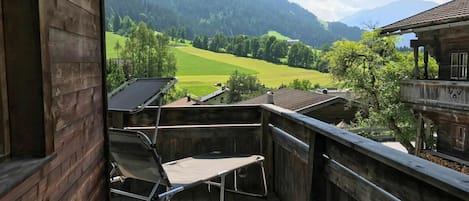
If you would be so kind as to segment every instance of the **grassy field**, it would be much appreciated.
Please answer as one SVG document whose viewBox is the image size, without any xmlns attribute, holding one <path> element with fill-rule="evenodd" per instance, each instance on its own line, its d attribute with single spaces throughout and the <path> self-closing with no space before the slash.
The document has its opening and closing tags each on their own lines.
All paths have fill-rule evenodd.
<svg viewBox="0 0 469 201">
<path fill-rule="evenodd" d="M 276 31 L 270 31 L 266 34 L 270 36 L 274 36 L 279 40 L 289 40 L 292 39 L 288 37 L 283 35 L 280 33 Z"/>
<path fill-rule="evenodd" d="M 111 32 L 106 32 L 106 55 L 108 59 L 111 58 L 116 58 L 118 57 L 117 53 L 114 49 L 116 43 L 119 42 L 121 46 L 123 46 L 125 42 L 126 38 L 122 36 L 115 34 Z"/>
<path fill-rule="evenodd" d="M 279 65 L 260 60 L 248 58 L 238 57 L 230 54 L 216 53 L 209 51 L 194 48 L 189 45 L 185 47 L 172 47 L 171 50 L 175 54 L 177 61 L 177 71 L 176 75 L 179 80 L 177 87 L 181 89 L 186 89 L 194 96 L 202 96 L 210 93 L 217 89 L 215 86 L 216 83 L 226 83 L 231 73 L 237 70 L 241 72 L 257 76 L 262 83 L 271 88 L 276 88 L 283 84 L 287 84 L 296 79 L 305 79 L 309 80 L 314 84 L 319 84 L 322 86 L 333 86 L 332 80 L 329 74 L 321 73 L 317 71 L 289 67 L 285 65 Z M 117 53 L 112 49 L 118 40 L 123 45 L 126 38 L 115 34 L 106 32 L 106 44 L 107 58 L 117 58 Z"/>
<path fill-rule="evenodd" d="M 189 47 L 179 47 L 175 48 L 172 48 L 172 51 L 175 55 L 177 59 L 177 70 L 178 68 L 177 74 L 178 76 L 193 75 L 230 75 L 233 71 L 237 70 L 240 72 L 248 74 L 257 74 L 257 71 L 245 68 L 235 65 L 229 64 L 214 60 L 212 60 L 195 55 L 187 53 L 184 49 Z"/>
<path fill-rule="evenodd" d="M 177 50 L 206 59 L 219 62 L 223 64 L 238 66 L 257 72 L 256 74 L 260 81 L 268 87 L 276 88 L 283 84 L 287 84 L 296 79 L 304 79 L 309 80 L 314 84 L 319 84 L 322 86 L 333 86 L 331 75 L 312 70 L 308 70 L 300 68 L 294 68 L 283 65 L 279 65 L 260 60 L 239 57 L 229 54 L 222 54 L 190 47 L 184 47 Z M 177 75 L 181 82 L 183 89 L 187 82 L 205 82 L 208 86 L 218 82 L 225 83 L 229 76 L 229 74 L 224 76 L 219 74 L 217 75 L 213 75 L 208 72 L 198 76 L 194 75 L 181 75 L 178 71 Z M 185 62 L 183 57 L 182 59 L 177 57 L 179 62 Z"/>
</svg>

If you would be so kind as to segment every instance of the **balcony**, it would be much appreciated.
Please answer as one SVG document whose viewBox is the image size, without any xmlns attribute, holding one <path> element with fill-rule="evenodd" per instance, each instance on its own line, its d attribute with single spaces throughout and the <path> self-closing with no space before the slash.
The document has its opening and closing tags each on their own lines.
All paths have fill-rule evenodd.
<svg viewBox="0 0 469 201">
<path fill-rule="evenodd" d="M 407 80 L 401 82 L 400 88 L 401 88 L 400 94 L 402 102 L 413 104 L 414 108 L 426 111 L 442 111 L 443 109 L 447 109 L 459 111 L 469 111 L 469 82 L 455 81 L 426 80 L 425 80 Z"/>
<path fill-rule="evenodd" d="M 450 201 L 469 200 L 469 177 L 457 172 L 416 157 L 385 147 L 378 143 L 300 114 L 271 105 L 240 105 L 230 106 L 163 107 L 157 147 L 164 161 L 169 161 L 185 157 L 217 150 L 228 153 L 264 154 L 269 193 L 268 200 L 294 201 L 325 200 L 374 200 L 378 201 L 389 200 L 446 200 Z M 141 130 L 152 136 L 157 108 L 149 108 L 140 113 L 121 116 L 111 114 L 110 122 L 113 126 Z M 254 167 L 247 170 L 248 177 L 237 179 L 240 189 L 251 191 L 260 191 L 259 170 Z M 213 200 L 217 200 L 216 194 L 209 194 L 206 187 L 202 186 L 177 195 L 171 200 L 208 200 L 211 196 Z M 252 200 L 229 195 L 226 200 Z M 445 102 L 438 97 L 436 101 Z"/>
</svg>

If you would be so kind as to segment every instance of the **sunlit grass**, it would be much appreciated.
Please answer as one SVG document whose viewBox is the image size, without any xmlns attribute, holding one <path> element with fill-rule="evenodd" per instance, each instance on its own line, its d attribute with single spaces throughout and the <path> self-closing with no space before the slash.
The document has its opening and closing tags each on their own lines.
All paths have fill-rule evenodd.
<svg viewBox="0 0 469 201">
<path fill-rule="evenodd" d="M 308 70 L 300 68 L 293 68 L 286 65 L 279 65 L 260 60 L 235 56 L 230 54 L 226 54 L 216 53 L 191 47 L 185 47 L 178 50 L 203 58 L 242 67 L 257 72 L 257 76 L 261 82 L 267 86 L 267 87 L 276 88 L 283 84 L 287 84 L 296 79 L 304 79 L 309 80 L 314 84 L 318 84 L 321 86 L 333 86 L 333 82 L 330 74 L 323 73 L 313 70 Z M 210 81 L 211 86 L 214 80 L 211 75 L 208 74 L 205 76 L 198 77 L 199 81 Z M 217 82 L 226 82 L 226 80 L 220 80 L 224 77 L 217 77 Z M 179 77 L 183 80 L 183 77 Z M 185 61 L 178 61 L 181 62 Z"/>
<path fill-rule="evenodd" d="M 121 46 L 125 46 L 124 45 L 126 39 L 127 38 L 113 33 L 111 32 L 106 32 L 106 56 L 108 59 L 111 58 L 116 58 L 118 57 L 117 53 L 114 49 L 116 43 L 119 42 Z"/>
<path fill-rule="evenodd" d="M 282 40 L 288 40 L 292 39 L 287 36 L 284 36 L 284 35 L 276 31 L 270 31 L 266 34 L 270 36 L 274 36 L 277 38 L 275 39 Z"/>
<path fill-rule="evenodd" d="M 188 75 L 230 75 L 236 70 L 243 73 L 250 74 L 257 74 L 257 72 L 253 70 L 230 64 L 218 61 L 205 58 L 195 55 L 186 52 L 182 50 L 184 48 L 172 48 L 172 51 L 175 55 L 177 59 L 177 76 Z"/>
</svg>

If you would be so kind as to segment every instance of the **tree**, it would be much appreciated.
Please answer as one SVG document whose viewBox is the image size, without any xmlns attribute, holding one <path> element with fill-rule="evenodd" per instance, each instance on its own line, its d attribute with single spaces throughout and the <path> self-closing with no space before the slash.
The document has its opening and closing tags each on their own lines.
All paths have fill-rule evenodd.
<svg viewBox="0 0 469 201">
<path fill-rule="evenodd" d="M 258 56 L 258 52 L 260 47 L 260 43 L 259 38 L 252 38 L 250 41 L 250 52 L 253 58 L 261 58 Z"/>
<path fill-rule="evenodd" d="M 236 56 L 247 57 L 247 56 L 249 52 L 249 39 L 247 36 L 243 35 L 239 35 L 234 38 L 232 42 L 232 50 L 233 52 Z"/>
<path fill-rule="evenodd" d="M 129 16 L 124 16 L 124 18 L 120 19 L 119 17 L 115 17 L 117 18 L 116 21 L 119 20 L 119 24 L 118 29 L 115 27 L 113 28 L 116 33 L 123 36 L 127 36 L 131 31 L 132 33 L 132 28 L 135 27 L 136 24 L 135 23 Z"/>
<path fill-rule="evenodd" d="M 119 61 L 113 60 L 108 60 L 106 67 L 107 69 L 107 75 L 106 80 L 107 84 L 107 88 L 109 92 L 113 90 L 125 82 L 126 78 L 125 79 L 125 74 L 123 68 L 123 66 L 119 65 Z"/>
<path fill-rule="evenodd" d="M 288 84 L 288 88 L 296 89 L 298 90 L 309 91 L 309 90 L 313 89 L 313 87 L 312 83 L 308 80 L 302 80 L 296 79 L 294 80 Z"/>
<path fill-rule="evenodd" d="M 208 49 L 211 51 L 218 52 L 222 51 L 220 50 L 226 46 L 226 37 L 221 33 L 217 33 L 212 39 L 210 43 Z"/>
<path fill-rule="evenodd" d="M 272 53 L 272 47 L 275 41 L 277 40 L 275 36 L 271 36 L 269 37 L 268 37 L 265 43 L 264 54 L 264 60 L 271 62 L 275 62 L 275 60 Z"/>
<path fill-rule="evenodd" d="M 200 49 L 208 49 L 208 38 L 205 36 L 204 36 L 199 35 L 195 37 L 192 43 L 193 43 L 193 46 Z"/>
<path fill-rule="evenodd" d="M 176 71 L 176 60 L 174 54 L 169 51 L 169 41 L 168 37 L 162 34 L 158 34 L 154 31 L 148 28 L 145 23 L 141 22 L 137 27 L 134 27 L 133 32 L 129 33 L 129 37 L 126 41 L 122 51 L 120 52 L 120 56 L 124 63 L 130 63 L 129 68 L 126 73 L 128 78 L 141 77 L 157 77 L 174 76 Z"/>
<path fill-rule="evenodd" d="M 314 63 L 314 56 L 311 48 L 300 42 L 296 42 L 298 43 L 293 44 L 288 53 L 288 65 L 291 66 L 297 67 L 308 68 L 308 69 L 312 68 L 312 64 Z"/>
<path fill-rule="evenodd" d="M 413 140 L 416 132 L 416 122 L 415 117 L 411 109 L 399 101 L 399 81 L 412 75 L 413 70 L 412 57 L 409 53 L 403 54 L 398 52 L 395 47 L 396 37 L 379 37 L 379 31 L 364 33 L 361 40 L 357 42 L 343 40 L 335 42 L 326 56 L 329 62 L 329 69 L 335 79 L 339 81 L 344 87 L 352 89 L 354 93 L 360 97 L 363 102 L 369 105 L 369 117 L 362 120 L 361 124 L 371 126 L 382 126 L 387 127 L 391 130 L 398 141 L 412 154 L 415 148 L 409 141 Z M 435 71 L 436 67 L 431 67 L 432 74 L 436 74 Z"/>
<path fill-rule="evenodd" d="M 234 71 L 227 82 L 228 92 L 228 98 L 227 103 L 233 103 L 238 102 L 251 97 L 262 94 L 266 91 L 259 81 L 256 76 L 246 74 L 238 72 L 239 71 Z"/>
<path fill-rule="evenodd" d="M 271 52 L 272 61 L 275 63 L 279 63 L 280 62 L 280 58 L 283 58 L 287 56 L 288 50 L 288 45 L 286 41 L 282 40 L 275 40 L 272 45 Z"/>
</svg>

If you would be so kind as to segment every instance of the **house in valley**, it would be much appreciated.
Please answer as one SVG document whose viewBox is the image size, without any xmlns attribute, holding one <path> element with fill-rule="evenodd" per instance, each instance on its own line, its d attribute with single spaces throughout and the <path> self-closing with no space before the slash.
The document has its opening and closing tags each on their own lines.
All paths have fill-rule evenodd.
<svg viewBox="0 0 469 201">
<path fill-rule="evenodd" d="M 326 94 L 285 88 L 281 88 L 272 92 L 238 103 L 241 104 L 274 104 L 280 107 L 294 111 L 307 116 L 315 118 L 324 122 L 336 125 L 340 123 L 343 125 L 344 123 L 348 124 L 353 121 L 357 112 L 361 110 L 360 104 L 338 96 L 334 96 Z"/>
</svg>

